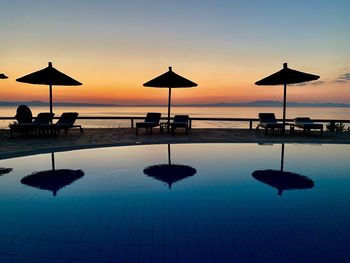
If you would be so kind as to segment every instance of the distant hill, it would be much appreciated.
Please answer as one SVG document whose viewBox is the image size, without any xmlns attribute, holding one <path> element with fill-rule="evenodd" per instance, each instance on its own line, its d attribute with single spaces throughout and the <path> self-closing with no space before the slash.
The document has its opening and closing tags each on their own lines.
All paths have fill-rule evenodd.
<svg viewBox="0 0 350 263">
<path fill-rule="evenodd" d="M 55 101 L 54 106 L 76 107 L 114 107 L 119 106 L 121 105 L 113 104 L 108 104 L 88 103 L 68 102 L 56 102 Z M 8 102 L 4 101 L 0 101 L 0 106 L 17 106 L 22 104 L 30 106 L 49 106 L 49 103 L 40 101 L 18 101 L 16 102 L 12 101 Z"/>
<path fill-rule="evenodd" d="M 173 107 L 282 107 L 283 103 L 279 101 L 257 101 L 237 103 L 224 103 L 202 104 L 181 104 L 173 105 Z M 167 106 L 165 105 L 146 104 L 140 105 L 127 105 L 113 104 L 91 103 L 67 102 L 55 102 L 53 106 L 76 107 L 125 107 L 129 106 L 134 107 L 140 107 L 142 106 L 146 107 L 159 106 Z M 350 104 L 342 103 L 309 103 L 291 102 L 287 102 L 287 107 L 350 107 Z M 50 105 L 46 102 L 38 101 L 15 101 L 8 102 L 4 101 L 0 101 L 0 106 L 17 106 L 23 104 L 30 106 L 46 106 Z"/>
<path fill-rule="evenodd" d="M 253 102 L 232 103 L 224 103 L 208 104 L 204 104 L 200 105 L 198 104 L 195 106 L 216 107 L 281 107 L 283 106 L 283 102 L 277 101 L 251 101 Z M 308 103 L 292 102 L 288 102 L 286 103 L 288 107 L 350 107 L 350 104 L 340 103 Z M 189 105 L 182 105 L 185 106 L 191 106 Z"/>
</svg>

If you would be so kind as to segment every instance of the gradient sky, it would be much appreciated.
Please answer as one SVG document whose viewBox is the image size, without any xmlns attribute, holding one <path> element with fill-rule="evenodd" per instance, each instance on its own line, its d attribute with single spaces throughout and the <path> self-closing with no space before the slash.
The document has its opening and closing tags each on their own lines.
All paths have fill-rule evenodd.
<svg viewBox="0 0 350 263">
<path fill-rule="evenodd" d="M 143 83 L 167 71 L 168 66 L 173 66 L 173 70 L 199 84 L 197 88 L 174 90 L 173 103 L 200 103 L 233 102 L 259 100 L 282 100 L 282 87 L 255 86 L 254 82 L 281 69 L 284 62 L 294 69 L 320 75 L 320 81 L 301 86 L 291 86 L 288 90 L 288 101 L 319 102 L 337 102 L 350 103 L 350 0 L 308 0 L 278 1 L 274 0 L 210 1 L 201 0 L 145 1 L 108 1 L 72 0 L 66 1 L 2 0 L 0 10 L 0 72 L 10 76 L 8 80 L 0 80 L 0 101 L 37 100 L 48 101 L 48 87 L 19 83 L 14 79 L 45 67 L 49 60 L 59 70 L 82 82 L 82 87 L 54 87 L 54 101 L 75 101 L 101 103 L 136 104 L 166 104 L 167 89 L 143 88 Z"/>
</svg>

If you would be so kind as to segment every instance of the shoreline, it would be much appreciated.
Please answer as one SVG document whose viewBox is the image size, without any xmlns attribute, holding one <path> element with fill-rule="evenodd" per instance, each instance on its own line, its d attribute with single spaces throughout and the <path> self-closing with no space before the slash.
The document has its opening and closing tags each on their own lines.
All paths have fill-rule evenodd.
<svg viewBox="0 0 350 263">
<path fill-rule="evenodd" d="M 324 136 L 320 137 L 318 132 L 314 132 L 309 135 L 303 135 L 301 131 L 293 135 L 288 135 L 282 136 L 277 134 L 265 135 L 263 129 L 256 133 L 255 130 L 241 129 L 193 128 L 189 135 L 184 134 L 183 130 L 178 131 L 175 136 L 168 134 L 160 134 L 159 129 L 155 129 L 152 135 L 147 134 L 142 129 L 139 135 L 135 135 L 135 129 L 129 128 L 86 128 L 82 134 L 77 130 L 71 130 L 66 134 L 62 133 L 52 137 L 37 137 L 33 135 L 26 137 L 19 134 L 15 134 L 14 138 L 10 138 L 8 131 L 0 130 L 0 160 L 5 159 L 21 157 L 31 155 L 77 150 L 107 147 L 136 146 L 140 145 L 161 144 L 168 144 L 225 143 L 246 143 L 269 144 L 291 143 L 296 144 L 350 144 L 350 132 L 339 133 L 335 132 L 324 132 Z"/>
</svg>

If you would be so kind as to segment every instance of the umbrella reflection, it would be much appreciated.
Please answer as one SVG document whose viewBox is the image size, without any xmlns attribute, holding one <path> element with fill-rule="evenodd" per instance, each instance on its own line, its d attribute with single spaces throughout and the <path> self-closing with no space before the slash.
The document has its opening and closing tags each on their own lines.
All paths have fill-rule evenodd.
<svg viewBox="0 0 350 263">
<path fill-rule="evenodd" d="M 257 180 L 263 183 L 270 185 L 278 190 L 278 195 L 281 196 L 284 190 L 308 189 L 314 188 L 314 183 L 312 179 L 311 179 L 306 176 L 291 172 L 283 171 L 284 161 L 284 144 L 282 144 L 281 157 L 281 166 L 280 170 L 266 169 L 268 170 L 257 170 L 252 173 L 252 176 Z"/>
<path fill-rule="evenodd" d="M 145 174 L 150 177 L 152 177 L 167 184 L 170 190 L 174 183 L 182 180 L 188 177 L 190 177 L 196 174 L 196 169 L 190 166 L 178 164 L 172 164 L 171 161 L 171 157 L 170 144 L 168 144 L 168 164 L 160 164 L 147 167 L 143 170 L 144 174 Z"/>
<path fill-rule="evenodd" d="M 52 170 L 47 170 L 43 171 L 35 172 L 21 179 L 21 183 L 39 189 L 52 191 L 54 196 L 56 196 L 58 191 L 63 188 L 71 184 L 84 176 L 84 172 L 82 170 L 60 169 L 55 169 L 55 164 L 54 153 L 51 153 L 52 166 Z"/>
<path fill-rule="evenodd" d="M 13 169 L 13 168 L 0 167 L 0 176 L 11 172 Z"/>
</svg>

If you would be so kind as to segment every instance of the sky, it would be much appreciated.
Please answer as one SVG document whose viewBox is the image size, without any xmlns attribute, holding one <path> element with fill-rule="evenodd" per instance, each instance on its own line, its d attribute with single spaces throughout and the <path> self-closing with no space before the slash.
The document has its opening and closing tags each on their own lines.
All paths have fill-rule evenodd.
<svg viewBox="0 0 350 263">
<path fill-rule="evenodd" d="M 173 103 L 180 104 L 231 102 L 243 102 L 259 100 L 282 100 L 283 88 L 279 86 L 255 86 L 255 82 L 281 69 L 283 63 L 287 62 L 290 68 L 314 74 L 320 75 L 320 80 L 303 85 L 289 86 L 288 91 L 288 101 L 309 102 L 329 102 L 350 103 L 350 15 L 350 0 L 295 0 L 291 1 L 263 0 L 246 0 L 214 1 L 198 0 L 154 1 L 62 0 L 58 1 L 22 0 L 0 0 L 0 73 L 4 73 L 10 78 L 0 81 L 0 101 L 48 100 L 48 87 L 41 85 L 35 85 L 16 82 L 17 78 L 46 67 L 49 61 L 59 70 L 81 82 L 82 86 L 72 87 L 56 86 L 53 92 L 54 101 L 126 104 L 166 104 L 168 91 L 164 89 L 143 87 L 142 84 L 167 71 L 169 65 L 177 73 L 197 83 L 199 87 L 179 89 L 172 92 Z"/>
</svg>

